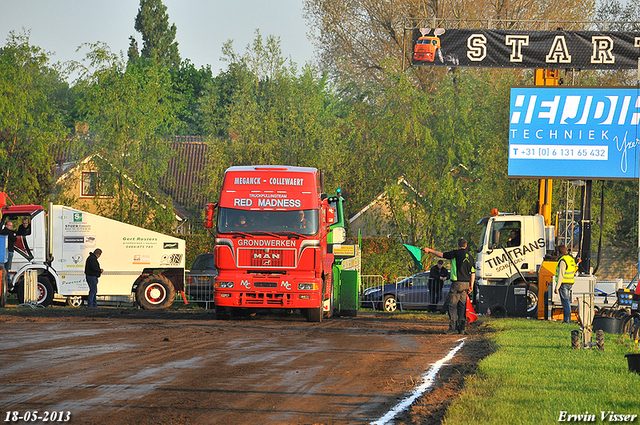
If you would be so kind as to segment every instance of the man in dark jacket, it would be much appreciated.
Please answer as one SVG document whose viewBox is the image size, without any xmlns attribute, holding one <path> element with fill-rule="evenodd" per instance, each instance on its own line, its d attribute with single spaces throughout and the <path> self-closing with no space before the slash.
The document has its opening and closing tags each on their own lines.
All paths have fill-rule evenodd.
<svg viewBox="0 0 640 425">
<path fill-rule="evenodd" d="M 431 253 L 439 257 L 451 260 L 451 278 L 452 282 L 449 297 L 449 307 L 450 325 L 446 333 L 454 333 L 465 334 L 466 320 L 466 304 L 468 294 L 472 292 L 475 279 L 475 260 L 467 250 L 467 241 L 461 237 L 458 241 L 458 249 L 443 253 L 429 248 L 425 248 L 426 253 Z"/>
<path fill-rule="evenodd" d="M 444 282 L 449 278 L 449 273 L 447 269 L 443 266 L 444 264 L 443 260 L 439 260 L 430 270 L 429 281 L 429 288 L 431 296 L 431 304 L 436 304 L 440 301 L 443 286 Z"/>
<path fill-rule="evenodd" d="M 94 252 L 90 253 L 86 261 L 85 266 L 85 270 L 86 280 L 89 287 L 89 293 L 87 303 L 87 307 L 97 307 L 96 297 L 97 293 L 98 278 L 100 277 L 103 271 L 100 267 L 98 260 L 102 253 L 102 250 L 98 248 Z"/>
<path fill-rule="evenodd" d="M 17 240 L 16 234 L 13 228 L 13 221 L 7 221 L 4 228 L 0 232 L 0 234 L 7 235 L 7 260 L 5 263 L 5 269 L 7 272 L 11 269 L 13 256 L 14 256 L 14 244 Z"/>
</svg>

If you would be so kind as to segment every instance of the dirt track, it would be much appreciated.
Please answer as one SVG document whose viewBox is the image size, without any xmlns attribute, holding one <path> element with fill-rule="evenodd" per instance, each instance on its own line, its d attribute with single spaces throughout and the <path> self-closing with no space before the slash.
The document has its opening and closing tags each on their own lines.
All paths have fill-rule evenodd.
<svg viewBox="0 0 640 425">
<path fill-rule="evenodd" d="M 9 308 L 0 312 L 0 377 L 0 420 L 4 420 L 8 411 L 67 412 L 71 413 L 71 424 L 363 424 L 378 419 L 419 384 L 419 376 L 460 342 L 457 336 L 442 335 L 446 321 L 411 321 L 364 313 L 355 318 L 336 318 L 320 323 L 308 323 L 299 315 L 257 315 L 239 320 L 217 321 L 213 313 L 202 311 L 181 311 L 153 312 L 131 309 L 104 308 L 95 310 L 51 308 L 35 310 Z M 394 423 L 439 423 L 446 408 L 462 386 L 464 375 L 473 371 L 477 360 L 488 353 L 488 346 L 473 327 L 464 348 L 441 373 L 437 387 L 421 399 Z"/>
</svg>

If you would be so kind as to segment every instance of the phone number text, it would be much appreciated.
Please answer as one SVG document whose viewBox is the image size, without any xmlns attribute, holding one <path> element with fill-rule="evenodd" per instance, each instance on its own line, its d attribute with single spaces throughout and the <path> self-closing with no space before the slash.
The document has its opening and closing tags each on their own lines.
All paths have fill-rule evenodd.
<svg viewBox="0 0 640 425">
<path fill-rule="evenodd" d="M 509 154 L 510 159 L 548 159 L 571 160 L 608 160 L 608 146 L 569 145 L 535 145 L 511 144 Z"/>
</svg>

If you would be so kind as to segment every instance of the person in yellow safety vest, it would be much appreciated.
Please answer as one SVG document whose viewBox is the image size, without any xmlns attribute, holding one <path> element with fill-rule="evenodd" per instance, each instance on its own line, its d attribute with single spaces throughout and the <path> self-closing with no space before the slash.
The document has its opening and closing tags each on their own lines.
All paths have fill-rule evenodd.
<svg viewBox="0 0 640 425">
<path fill-rule="evenodd" d="M 567 248 L 564 244 L 557 247 L 560 255 L 556 270 L 556 278 L 555 293 L 559 294 L 563 309 L 563 323 L 571 323 L 571 309 L 572 287 L 575 281 L 576 264 L 575 260 L 571 255 L 567 254 Z"/>
</svg>

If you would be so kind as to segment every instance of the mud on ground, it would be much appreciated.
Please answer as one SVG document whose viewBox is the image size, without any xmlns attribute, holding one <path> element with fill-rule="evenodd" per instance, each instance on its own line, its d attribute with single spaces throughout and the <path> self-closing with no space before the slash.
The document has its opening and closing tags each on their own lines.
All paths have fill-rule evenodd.
<svg viewBox="0 0 640 425">
<path fill-rule="evenodd" d="M 172 309 L 165 311 L 148 311 L 129 308 L 70 309 L 57 307 L 33 310 L 13 307 L 0 310 L 0 416 L 10 412 L 70 412 L 71 424 L 363 424 L 377 420 L 419 385 L 421 375 L 459 343 L 458 335 L 443 335 L 447 325 L 442 316 L 429 316 L 425 321 L 406 318 L 411 316 L 359 313 L 358 317 L 333 318 L 322 323 L 308 323 L 298 314 L 257 314 L 231 321 L 215 320 L 215 313 L 206 310 Z M 486 328 L 473 324 L 461 351 L 440 372 L 435 386 L 395 419 L 396 424 L 440 424 L 448 405 L 458 396 L 467 375 L 474 372 L 478 361 L 489 353 L 491 348 L 485 337 Z"/>
</svg>

